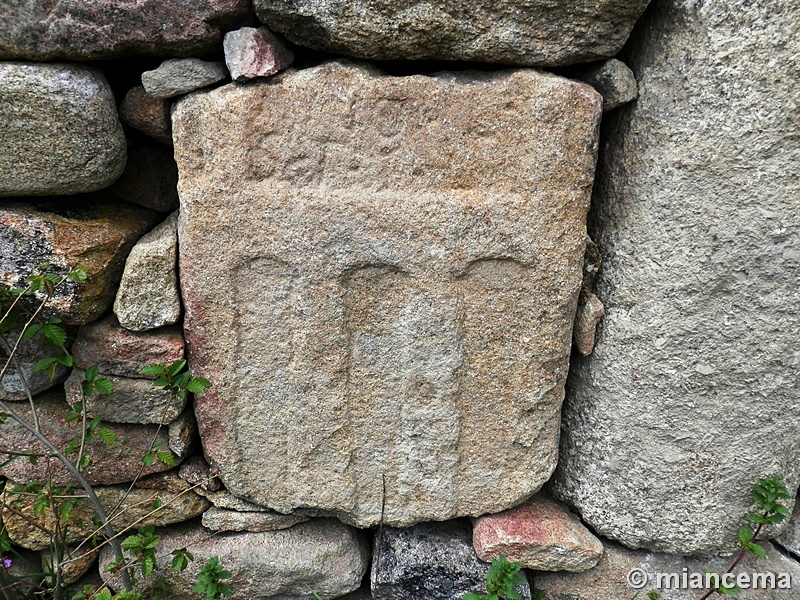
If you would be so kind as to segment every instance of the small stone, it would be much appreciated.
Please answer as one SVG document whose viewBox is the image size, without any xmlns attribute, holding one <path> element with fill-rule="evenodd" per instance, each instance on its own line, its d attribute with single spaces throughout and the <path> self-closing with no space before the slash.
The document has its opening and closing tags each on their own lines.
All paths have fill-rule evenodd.
<svg viewBox="0 0 800 600">
<path fill-rule="evenodd" d="M 793 513 L 789 519 L 784 530 L 774 541 L 793 554 L 797 557 L 800 557 L 800 503 L 795 502 Z"/>
<path fill-rule="evenodd" d="M 114 305 L 114 312 L 121 326 L 132 331 L 147 331 L 176 323 L 180 319 L 181 311 L 176 269 L 177 265 L 177 212 L 170 215 L 164 222 L 139 240 L 128 256 Z"/>
<path fill-rule="evenodd" d="M 157 431 L 156 425 L 139 425 L 102 422 L 100 427 L 109 429 L 115 434 L 116 444 L 108 445 L 98 441 L 88 446 L 93 463 L 82 472 L 91 484 L 110 485 L 134 480 L 138 476 L 166 470 L 170 467 L 155 459 L 151 466 L 143 466 L 142 459 L 153 445 L 160 445 L 164 452 L 167 448 L 168 436 L 165 430 Z M 63 391 L 51 390 L 34 398 L 41 433 L 59 448 L 63 448 L 68 442 L 80 435 L 80 422 L 67 423 L 65 419 L 69 406 L 65 401 Z M 54 483 L 61 486 L 74 480 L 56 457 L 40 458 L 35 465 L 25 460 L 16 460 L 0 468 L 0 474 L 17 483 L 23 483 L 35 480 L 49 481 L 51 476 Z M 4 447 L 14 452 L 45 452 L 43 446 L 13 419 L 9 418 L 0 427 L 0 438 Z M 18 403 L 13 406 L 15 412 L 29 423 L 33 422 L 28 403 Z"/>
<path fill-rule="evenodd" d="M 131 527 L 164 526 L 179 523 L 196 517 L 209 508 L 209 501 L 187 489 L 174 492 L 134 487 L 130 489 L 128 485 L 111 486 L 96 486 L 94 490 L 100 502 L 112 520 L 114 531 L 122 531 Z M 37 513 L 34 507 L 35 496 L 13 492 L 6 490 L 0 498 L 2 520 L 12 542 L 26 548 L 34 550 L 43 550 L 51 545 L 56 523 L 51 512 Z M 77 544 L 98 531 L 95 521 L 96 513 L 86 498 L 79 500 L 71 512 L 71 518 L 66 532 L 65 544 Z M 79 486 L 74 493 L 81 496 L 84 492 Z M 157 510 L 154 503 L 161 503 Z"/>
<path fill-rule="evenodd" d="M 157 98 L 168 98 L 188 93 L 192 91 L 206 87 L 223 80 L 227 77 L 227 72 L 223 63 L 206 61 L 194 58 L 186 58 L 184 59 L 170 59 L 165 61 L 156 69 L 143 72 L 141 78 L 143 86 L 148 94 Z"/>
<path fill-rule="evenodd" d="M 115 317 L 109 316 L 100 321 L 81 327 L 72 349 L 77 366 L 86 369 L 95 364 L 101 373 L 110 374 L 126 377 L 142 377 L 138 374 L 144 367 L 155 364 L 170 364 L 184 357 L 184 341 L 181 327 L 171 326 L 145 332 L 133 332 L 121 327 Z"/>
<path fill-rule="evenodd" d="M 146 92 L 143 86 L 135 86 L 128 91 L 118 109 L 120 118 L 123 123 L 166 145 L 172 145 L 170 110 L 171 102 L 166 99 L 153 97 Z"/>
<path fill-rule="evenodd" d="M 109 394 L 94 393 L 87 401 L 89 413 L 94 417 L 98 417 L 107 422 L 145 424 L 168 424 L 180 416 L 186 404 L 187 399 L 179 400 L 163 388 L 155 387 L 151 379 L 121 377 L 112 375 L 99 374 L 111 381 L 114 390 Z M 85 371 L 76 367 L 64 384 L 67 402 L 73 404 L 83 399 L 82 383 Z"/>
<path fill-rule="evenodd" d="M 62 383 L 69 374 L 69 368 L 58 364 L 51 378 L 49 368 L 35 373 L 34 368 L 37 362 L 44 357 L 59 354 L 59 350 L 49 343 L 39 334 L 28 340 L 20 342 L 14 355 L 16 363 L 12 362 L 0 382 L 0 400 L 15 401 L 27 400 L 26 386 L 33 396 Z M 1 334 L 5 343 L 0 345 L 0 367 L 5 364 L 8 358 L 7 348 L 13 348 L 17 342 L 21 329 L 15 329 Z M 75 327 L 66 327 L 67 337 L 65 348 L 70 348 L 77 332 Z M 22 372 L 17 371 L 17 364 Z"/>
<path fill-rule="evenodd" d="M 177 183 L 178 179 L 177 167 L 171 149 L 156 143 L 140 143 L 129 148 L 128 164 L 121 177 L 107 189 L 108 193 L 128 202 L 149 208 L 163 213 L 175 210 L 178 205 Z"/>
<path fill-rule="evenodd" d="M 267 507 L 261 506 L 241 499 L 235 496 L 226 490 L 212 491 L 208 492 L 199 488 L 198 492 L 205 496 L 216 507 L 225 509 L 234 510 L 242 512 L 274 512 Z"/>
<path fill-rule="evenodd" d="M 668 594 L 662 597 L 672 600 L 695 600 L 703 595 L 703 590 L 680 583 L 685 572 L 689 584 L 690 573 L 704 579 L 706 570 L 723 575 L 732 560 L 728 557 L 692 558 L 628 549 L 614 542 L 605 542 L 605 553 L 595 568 L 582 572 L 534 573 L 532 580 L 535 589 L 544 591 L 546 600 L 631 600 L 636 594 L 637 589 L 663 592 L 668 589 L 663 584 L 659 587 L 656 573 L 673 574 L 678 578 L 669 585 Z M 797 596 L 796 590 L 800 584 L 800 564 L 790 558 L 783 556 L 770 543 L 760 542 L 767 552 L 766 558 L 758 558 L 748 554 L 736 570 L 736 574 L 745 573 L 775 573 L 775 588 L 781 573 L 788 574 L 792 589 L 744 589 L 735 597 L 740 600 L 794 600 Z M 640 575 L 646 576 L 643 587 L 635 589 L 629 586 L 627 577 Z M 641 592 L 637 597 L 643 600 L 646 596 Z"/>
<path fill-rule="evenodd" d="M 224 38 L 224 51 L 226 65 L 234 81 L 243 81 L 259 77 L 266 77 L 274 74 L 290 66 L 294 58 L 292 52 L 286 47 L 284 43 L 265 27 L 256 28 L 244 27 L 238 30 L 227 33 Z"/>
<path fill-rule="evenodd" d="M 79 65 L 7 62 L 0 64 L 0 161 L 0 196 L 31 196 L 73 194 L 98 190 L 108 186 L 123 172 L 126 159 L 126 141 L 117 113 L 113 94 L 104 76 L 92 69 Z M 0 36 L 3 27 L 0 17 Z"/>
<path fill-rule="evenodd" d="M 586 302 L 578 305 L 573 332 L 573 341 L 575 346 L 583 356 L 587 356 L 591 354 L 594 348 L 597 326 L 605 314 L 603 304 L 595 294 L 589 293 L 586 298 Z"/>
<path fill-rule="evenodd" d="M 376 600 L 458 600 L 469 591 L 486 592 L 486 575 L 490 565 L 479 560 L 473 547 L 471 529 L 467 521 L 456 520 L 438 523 L 424 523 L 406 528 L 383 527 L 379 529 L 375 543 L 371 576 L 372 596 Z M 524 599 L 532 598 L 527 583 L 518 589 Z"/>
<path fill-rule="evenodd" d="M 193 486 L 197 485 L 201 491 L 212 492 L 220 490 L 222 485 L 216 474 L 216 470 L 210 468 L 208 464 L 199 456 L 192 456 L 182 463 L 179 470 L 179 477 L 189 484 Z"/>
<path fill-rule="evenodd" d="M 480 560 L 490 562 L 502 554 L 510 561 L 519 563 L 526 568 L 545 571 L 584 571 L 595 566 L 603 554 L 603 544 L 581 524 L 578 518 L 563 506 L 540 493 L 521 505 L 498 514 L 485 516 L 476 519 L 473 530 L 473 544 Z"/>
<path fill-rule="evenodd" d="M 90 275 L 84 282 L 67 282 L 57 287 L 41 316 L 57 316 L 69 324 L 83 324 L 96 320 L 110 309 L 122 274 L 125 258 L 137 240 L 153 225 L 155 213 L 102 194 L 94 194 L 74 198 L 67 204 L 61 199 L 31 199 L 27 201 L 5 201 L 0 204 L 0 285 L 8 287 L 24 287 L 27 277 L 38 272 L 38 265 L 45 263 L 52 265 L 48 272 L 64 277 L 72 267 L 79 266 L 88 270 Z"/>
<path fill-rule="evenodd" d="M 576 78 L 594 87 L 603 97 L 603 111 L 607 112 L 636 99 L 638 94 L 637 83 L 633 71 L 620 60 L 612 58 L 591 69 L 584 69 L 578 72 Z"/>
<path fill-rule="evenodd" d="M 69 545 L 63 549 L 63 556 L 54 558 L 54 552 L 50 549 L 43 549 L 41 553 L 41 561 L 43 572 L 48 573 L 55 572 L 56 566 L 56 562 L 59 560 L 63 561 L 62 566 L 62 581 L 64 585 L 70 585 L 86 574 L 96 561 L 99 555 L 99 549 L 93 548 L 90 544 L 82 546 Z"/>
<path fill-rule="evenodd" d="M 311 590 L 325 598 L 336 598 L 359 588 L 368 565 L 369 545 L 360 532 L 337 521 L 329 519 L 321 519 L 299 524 L 289 529 L 270 532 L 220 533 L 213 535 L 206 529 L 195 526 L 177 526 L 155 531 L 161 540 L 156 551 L 157 564 L 170 564 L 172 549 L 189 547 L 195 558 L 186 570 L 181 572 L 165 569 L 158 573 L 166 582 L 165 596 L 173 600 L 197 600 L 197 595 L 190 590 L 195 585 L 200 566 L 213 556 L 217 556 L 222 566 L 233 574 L 229 582 L 236 592 L 236 598 L 268 598 L 292 600 L 310 597 Z M 113 589 L 120 589 L 119 577 L 108 574 L 105 567 L 113 557 L 109 547 L 104 547 L 101 554 L 100 573 Z M 146 596 L 156 581 L 155 575 L 136 585 L 135 589 Z"/>
<path fill-rule="evenodd" d="M 286 515 L 272 511 L 254 512 L 243 512 L 235 510 L 225 509 L 214 506 L 202 514 L 202 526 L 215 531 L 248 531 L 255 532 L 274 531 L 288 528 L 302 522 L 308 521 L 309 517 L 297 515 Z"/>
<path fill-rule="evenodd" d="M 197 434 L 197 427 L 193 411 L 190 409 L 185 411 L 175 420 L 168 425 L 168 448 L 181 459 L 185 458 L 191 449 Z"/>
</svg>

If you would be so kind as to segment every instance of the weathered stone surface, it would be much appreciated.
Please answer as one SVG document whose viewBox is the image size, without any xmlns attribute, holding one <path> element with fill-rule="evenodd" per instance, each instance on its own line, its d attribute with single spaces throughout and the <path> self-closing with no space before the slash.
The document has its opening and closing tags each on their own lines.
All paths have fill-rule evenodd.
<svg viewBox="0 0 800 600">
<path fill-rule="evenodd" d="M 636 99 L 638 92 L 636 79 L 633 72 L 621 61 L 617 59 L 610 59 L 590 68 L 579 71 L 577 78 L 595 88 L 603 96 L 603 111 L 607 112 Z"/>
<path fill-rule="evenodd" d="M 244 27 L 238 30 L 227 33 L 224 38 L 224 51 L 226 65 L 233 81 L 243 81 L 260 77 L 270 76 L 289 67 L 294 59 L 293 55 L 279 39 L 265 27 L 256 28 Z"/>
<path fill-rule="evenodd" d="M 553 66 L 592 61 L 613 56 L 622 48 L 635 22 L 648 4 L 648 0 L 557 1 L 545 0 L 445 0 L 441 2 L 399 3 L 388 0 L 335 0 L 317 3 L 288 0 L 254 0 L 254 6 L 260 20 L 292 41 L 301 45 L 368 59 L 432 59 L 465 60 L 532 66 Z"/>
<path fill-rule="evenodd" d="M 111 430 L 116 434 L 117 443 L 111 446 L 96 442 L 89 445 L 93 464 L 84 470 L 84 474 L 91 484 L 108 485 L 131 481 L 140 474 L 142 458 L 149 450 L 152 441 L 156 445 L 161 444 L 162 450 L 166 452 L 168 439 L 167 432 L 162 430 L 156 435 L 157 426 L 108 423 L 104 423 L 100 426 Z M 66 423 L 65 418 L 68 407 L 64 399 L 63 391 L 48 391 L 34 399 L 42 434 L 61 449 L 72 439 L 80 435 L 80 426 L 78 422 Z M 35 480 L 48 481 L 52 478 L 59 485 L 72 481 L 71 476 L 56 458 L 40 458 L 35 466 L 26 460 L 16 460 L 0 469 L 0 474 L 17 483 L 24 483 Z M 16 452 L 44 452 L 44 447 L 15 421 L 10 418 L 0 426 L 0 437 L 3 447 Z M 13 408 L 19 416 L 32 424 L 32 417 L 27 403 L 17 403 Z M 156 460 L 150 467 L 145 467 L 141 474 L 148 474 L 165 470 L 169 467 Z"/>
<path fill-rule="evenodd" d="M 246 512 L 221 508 L 215 506 L 208 509 L 202 516 L 202 526 L 215 531 L 248 531 L 255 532 L 274 531 L 291 527 L 299 523 L 307 521 L 308 517 L 296 515 L 286 515 L 272 511 Z"/>
<path fill-rule="evenodd" d="M 246 501 L 236 497 L 226 490 L 209 491 L 198 488 L 198 492 L 208 499 L 215 506 L 219 508 L 244 512 L 275 512 L 267 508 Z"/>
<path fill-rule="evenodd" d="M 135 86 L 128 91 L 118 108 L 120 120 L 125 124 L 164 144 L 172 145 L 170 110 L 171 100 L 151 96 L 145 91 L 143 86 Z"/>
<path fill-rule="evenodd" d="M 57 566 L 57 561 L 62 560 L 62 578 L 64 585 L 69 585 L 80 579 L 89 571 L 96 561 L 99 555 L 99 549 L 93 548 L 89 544 L 80 547 L 74 546 L 65 547 L 63 556 L 57 557 L 52 550 L 44 549 L 41 553 L 41 564 L 44 573 L 55 573 Z"/>
<path fill-rule="evenodd" d="M 549 571 L 583 571 L 595 566 L 603 553 L 602 543 L 583 526 L 577 517 L 560 504 L 540 493 L 522 505 L 495 515 L 486 515 L 475 520 L 473 531 L 473 544 L 479 558 L 489 563 L 500 555 L 531 569 Z"/>
<path fill-rule="evenodd" d="M 126 158 L 125 136 L 118 118 L 113 94 L 106 80 L 99 72 L 86 67 L 66 64 L 0 63 L 0 122 L 4 123 L 0 131 L 0 196 L 34 196 L 77 193 L 95 191 L 110 185 L 124 170 Z M 0 31 L 6 25 L 0 15 Z"/>
<path fill-rule="evenodd" d="M 459 520 L 441 523 L 425 523 L 407 528 L 382 527 L 376 538 L 371 574 L 372 597 L 377 600 L 459 600 L 468 591 L 485 592 L 488 564 L 479 560 L 473 548 L 471 529 L 468 522 Z M 527 584 L 518 589 L 524 599 L 531 599 L 530 589 Z"/>
<path fill-rule="evenodd" d="M 287 514 L 297 507 L 320 508 L 361 527 L 384 521 L 392 525 L 501 511 L 537 492 L 555 466 L 559 419 L 584 247 L 584 220 L 592 178 L 600 97 L 586 85 L 531 70 L 400 77 L 384 76 L 361 66 L 333 62 L 301 71 L 285 71 L 266 84 L 232 85 L 181 99 L 173 110 L 176 156 L 180 171 L 179 260 L 192 367 L 216 384 L 195 402 L 205 455 L 232 494 Z"/>
<path fill-rule="evenodd" d="M 142 84 L 148 94 L 157 98 L 170 98 L 212 85 L 226 78 L 227 72 L 223 63 L 219 62 L 204 61 L 196 58 L 187 58 L 183 59 L 170 59 L 165 61 L 156 69 L 142 73 Z"/>
<path fill-rule="evenodd" d="M 58 316 L 68 324 L 81 324 L 93 321 L 110 310 L 127 254 L 140 236 L 152 226 L 154 212 L 99 194 L 73 199 L 67 207 L 64 200 L 56 198 L 6 201 L 0 203 L 0 284 L 9 287 L 24 287 L 26 278 L 37 271 L 37 266 L 46 263 L 52 265 L 50 272 L 64 277 L 72 267 L 79 266 L 89 269 L 90 275 L 85 282 L 66 282 L 57 288 L 42 315 Z"/>
<path fill-rule="evenodd" d="M 126 0 L 4 0 L 0 7 L 0 58 L 44 60 L 63 59 L 76 60 L 103 59 L 130 55 L 187 56 L 204 54 L 217 48 L 222 38 L 221 29 L 241 22 L 249 16 L 251 9 L 247 0 L 194 0 L 188 3 L 182 0 L 140 0 L 133 2 Z"/>
<path fill-rule="evenodd" d="M 179 470 L 179 477 L 189 484 L 193 486 L 197 485 L 199 490 L 206 492 L 212 492 L 220 490 L 222 485 L 217 476 L 217 471 L 213 469 L 199 456 L 192 456 L 182 463 Z"/>
<path fill-rule="evenodd" d="M 202 514 L 210 505 L 206 499 L 187 489 L 175 492 L 148 489 L 132 488 L 126 485 L 113 486 L 96 486 L 95 492 L 117 531 L 146 526 L 164 526 L 182 522 Z M 1 516 L 11 541 L 23 547 L 35 550 L 43 550 L 52 544 L 51 536 L 57 526 L 51 512 L 37 513 L 33 507 L 34 495 L 16 493 L 6 490 L 0 498 Z M 73 517 L 66 531 L 65 544 L 77 544 L 95 533 L 97 527 L 94 522 L 95 513 L 88 500 L 83 499 L 78 501 L 72 512 Z M 84 491 L 79 487 L 75 494 L 80 494 Z M 160 502 L 161 506 L 156 509 L 154 502 Z"/>
<path fill-rule="evenodd" d="M 181 309 L 176 270 L 177 266 L 177 211 L 160 225 L 139 240 L 128 256 L 114 305 L 114 313 L 122 327 L 135 331 L 145 331 L 176 323 L 180 319 Z"/>
<path fill-rule="evenodd" d="M 325 598 L 336 598 L 359 588 L 368 564 L 369 547 L 360 532 L 334 520 L 322 519 L 296 525 L 289 529 L 271 532 L 251 533 L 214 533 L 196 526 L 179 526 L 155 531 L 162 538 L 156 553 L 159 564 L 169 564 L 171 549 L 190 547 L 195 559 L 185 571 L 179 573 L 169 570 L 161 571 L 167 582 L 166 596 L 173 600 L 196 600 L 197 594 L 190 592 L 200 565 L 213 556 L 218 556 L 221 564 L 233 573 L 230 582 L 236 592 L 236 597 L 257 600 L 308 600 L 312 590 Z M 107 546 L 101 554 L 101 574 L 115 588 L 119 587 L 119 581 L 112 581 L 103 568 L 112 558 Z M 145 592 L 152 588 L 155 578 L 151 577 L 136 588 Z"/>
<path fill-rule="evenodd" d="M 774 540 L 784 548 L 796 556 L 800 557 L 800 503 L 795 502 L 794 511 L 789 519 L 786 527 L 781 534 Z"/>
<path fill-rule="evenodd" d="M 573 340 L 576 348 L 583 356 L 587 356 L 592 353 L 595 343 L 597 326 L 605 314 L 604 306 L 597 296 L 592 293 L 588 293 L 585 304 L 580 302 L 577 310 L 573 333 Z"/>
<path fill-rule="evenodd" d="M 687 554 L 714 553 L 736 547 L 738 526 L 752 509 L 750 489 L 762 476 L 779 475 L 792 493 L 797 488 L 800 465 L 797 352 L 800 328 L 800 213 L 797 209 L 800 122 L 789 106 L 797 106 L 797 85 L 787 74 L 800 69 L 800 6 L 772 0 L 755 4 L 742 0 L 694 3 L 675 0 L 659 2 L 641 23 L 642 36 L 630 42 L 629 63 L 638 77 L 640 94 L 636 103 L 612 113 L 596 190 L 595 239 L 605 257 L 597 291 L 607 311 L 592 357 L 575 361 L 564 416 L 562 449 L 555 489 L 558 496 L 574 506 L 594 531 L 633 547 Z"/>
<path fill-rule="evenodd" d="M 544 590 L 546 600 L 630 600 L 640 590 L 639 598 L 645 597 L 645 592 L 655 590 L 669 600 L 697 600 L 702 594 L 702 588 L 689 588 L 679 589 L 674 585 L 666 587 L 668 580 L 657 580 L 656 573 L 677 574 L 680 579 L 686 571 L 688 583 L 690 573 L 697 573 L 702 578 L 706 569 L 722 576 L 731 562 L 731 558 L 685 558 L 673 555 L 647 553 L 628 549 L 612 542 L 606 542 L 604 556 L 595 568 L 579 573 L 534 573 L 532 582 L 536 590 Z M 800 565 L 795 561 L 783 556 L 768 543 L 763 543 L 768 555 L 764 560 L 749 556 L 736 568 L 736 573 L 775 573 L 775 587 L 778 588 L 779 573 L 788 573 L 792 589 L 744 589 L 735 597 L 745 600 L 795 600 L 800 579 Z M 641 574 L 647 577 L 646 586 L 636 589 L 629 586 L 627 578 L 632 569 L 642 569 Z"/>
<path fill-rule="evenodd" d="M 0 343 L 0 368 L 5 365 L 8 359 L 7 349 L 13 349 L 18 342 L 17 349 L 14 354 L 16 362 L 12 362 L 0 381 L 0 400 L 27 400 L 26 386 L 33 396 L 62 383 L 70 373 L 68 368 L 58 364 L 51 380 L 49 369 L 35 372 L 34 367 L 39 360 L 45 357 L 61 354 L 61 350 L 46 342 L 42 336 L 38 335 L 26 341 L 17 341 L 22 329 L 14 329 L 1 335 L 4 343 Z M 68 335 L 65 347 L 69 350 L 75 337 L 76 328 L 68 327 L 64 329 Z"/>
<path fill-rule="evenodd" d="M 123 200 L 162 212 L 173 211 L 178 206 L 177 185 L 178 176 L 177 167 L 170 149 L 156 143 L 150 144 L 138 144 L 129 148 L 128 164 L 122 175 L 113 185 L 108 188 L 107 192 Z"/>
<path fill-rule="evenodd" d="M 166 425 L 180 416 L 186 404 L 186 399 L 180 400 L 162 388 L 155 387 L 150 379 L 129 378 L 100 374 L 110 380 L 114 390 L 109 394 L 93 394 L 88 400 L 87 404 L 89 412 L 93 417 L 99 417 L 105 421 L 119 423 L 157 424 L 161 423 Z M 74 368 L 64 385 L 67 403 L 73 404 L 83 399 L 82 382 L 85 374 L 82 369 Z"/>
<path fill-rule="evenodd" d="M 154 364 L 170 364 L 184 357 L 184 344 L 183 333 L 180 327 L 170 326 L 146 332 L 134 332 L 121 327 L 114 316 L 109 316 L 99 321 L 81 327 L 72 349 L 78 367 L 86 369 L 95 364 L 101 373 L 129 377 L 142 377 L 138 374 L 144 367 Z"/>
<path fill-rule="evenodd" d="M 192 409 L 186 409 L 180 417 L 170 423 L 168 427 L 168 446 L 171 451 L 178 456 L 181 460 L 187 456 L 190 451 L 197 436 L 197 427 Z"/>
</svg>

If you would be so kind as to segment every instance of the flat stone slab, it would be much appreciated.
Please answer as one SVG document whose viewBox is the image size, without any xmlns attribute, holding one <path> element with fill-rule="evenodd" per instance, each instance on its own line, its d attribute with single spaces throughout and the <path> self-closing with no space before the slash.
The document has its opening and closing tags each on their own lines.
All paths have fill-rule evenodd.
<svg viewBox="0 0 800 600">
<path fill-rule="evenodd" d="M 0 59 L 30 59 L 39 61 L 57 59 L 80 60 L 101 59 L 139 55 L 168 56 L 197 56 L 214 51 L 222 40 L 222 30 L 250 18 L 252 9 L 248 0 L 193 0 L 187 3 L 183 0 L 140 0 L 133 2 L 126 0 L 4 0 L 0 7 Z"/>
<path fill-rule="evenodd" d="M 504 510 L 531 495 L 548 479 L 556 463 L 559 416 L 582 266 L 587 202 L 592 181 L 601 99 L 590 87 L 534 70 L 390 77 L 361 66 L 332 62 L 311 69 L 280 73 L 268 84 L 230 85 L 178 101 L 173 116 L 175 150 L 180 172 L 179 258 L 191 365 L 216 384 L 195 403 L 205 454 L 232 494 L 287 514 L 298 507 L 326 510 L 349 523 L 367 527 L 381 521 L 396 525 Z"/>
<path fill-rule="evenodd" d="M 629 546 L 680 554 L 717 554 L 738 549 L 737 531 L 745 515 L 753 510 L 751 489 L 762 477 L 779 476 L 793 495 L 800 481 L 800 413 L 798 409 L 800 306 L 800 180 L 797 175 L 800 122 L 796 119 L 797 83 L 785 74 L 800 70 L 797 35 L 787 36 L 785 26 L 800 24 L 800 3 L 715 0 L 699 3 L 667 0 L 640 23 L 642 33 L 630 41 L 626 58 L 640 83 L 637 102 L 609 114 L 593 204 L 593 237 L 604 256 L 596 291 L 606 313 L 591 357 L 575 359 L 564 409 L 562 451 L 552 493 L 575 508 L 595 532 Z"/>
<path fill-rule="evenodd" d="M 158 68 L 142 73 L 141 79 L 143 87 L 148 94 L 156 98 L 172 98 L 211 85 L 224 79 L 227 75 L 225 65 L 221 62 L 206 61 L 194 58 L 185 58 L 183 59 L 170 59 L 163 62 Z"/>
<path fill-rule="evenodd" d="M 397 2 L 390 0 L 329 0 L 325 2 L 298 2 L 294 0 L 253 0 L 258 18 L 273 30 L 284 34 L 291 41 L 301 45 L 362 58 L 410 60 L 427 59 L 463 60 L 529 66 L 554 66 L 593 61 L 614 56 L 623 46 L 635 22 L 644 10 L 650 0 L 440 0 L 436 2 Z"/>
<path fill-rule="evenodd" d="M 71 194 L 94 191 L 109 186 L 124 170 L 126 158 L 126 140 L 118 117 L 113 92 L 104 77 L 96 70 L 79 65 L 0 62 L 0 124 L 0 196 L 32 196 Z M 6 24 L 0 15 L 0 32 Z"/>
</svg>

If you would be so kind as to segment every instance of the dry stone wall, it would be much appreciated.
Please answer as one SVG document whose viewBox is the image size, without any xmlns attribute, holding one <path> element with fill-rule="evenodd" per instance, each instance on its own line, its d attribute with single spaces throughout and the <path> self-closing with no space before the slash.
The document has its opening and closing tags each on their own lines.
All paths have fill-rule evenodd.
<svg viewBox="0 0 800 600">
<path fill-rule="evenodd" d="M 161 539 L 157 559 L 168 564 L 172 550 L 187 546 L 197 558 L 185 572 L 164 572 L 168 598 L 189 600 L 202 562 L 219 556 L 240 599 L 454 600 L 484 588 L 489 562 L 502 553 L 526 568 L 520 597 L 580 600 L 631 600 L 628 571 L 640 568 L 654 589 L 656 572 L 723 570 L 743 518 L 753 509 L 748 489 L 762 476 L 778 475 L 794 496 L 798 486 L 798 287 L 799 275 L 797 65 L 800 15 L 792 3 L 665 0 L 645 0 L 396 3 L 257 0 L 43 2 L 12 0 L 0 6 L 0 301 L 4 315 L 29 276 L 44 269 L 60 279 L 78 265 L 91 271 L 87 280 L 61 283 L 40 312 L 41 294 L 23 299 L 32 324 L 50 319 L 65 335 L 21 337 L 26 321 L 0 324 L 0 457 L 0 559 L 0 596 L 26 598 L 51 584 L 31 575 L 31 560 L 49 569 L 61 559 L 66 585 L 124 587 L 124 580 L 106 570 L 114 552 L 80 545 L 96 528 L 89 502 L 78 500 L 63 543 L 71 554 L 55 559 L 50 546 L 57 519 L 37 509 L 29 482 L 68 484 L 75 478 L 32 434 L 36 429 L 59 448 L 75 443 L 82 405 L 112 445 L 88 441 L 82 470 L 117 529 L 153 525 Z M 784 575 L 800 590 L 797 509 L 788 526 L 769 527 L 766 559 L 742 567 Z M 155 386 L 143 367 L 182 361 L 214 385 L 204 393 L 177 398 Z M 793 590 L 769 588 L 741 597 L 789 600 Z M 114 389 L 85 398 L 88 380 L 107 379 Z M 135 584 L 147 599 L 156 593 L 156 577 Z M 48 372 L 35 364 L 54 352 L 63 359 Z M 690 590 L 660 590 L 666 598 L 694 598 Z"/>
</svg>

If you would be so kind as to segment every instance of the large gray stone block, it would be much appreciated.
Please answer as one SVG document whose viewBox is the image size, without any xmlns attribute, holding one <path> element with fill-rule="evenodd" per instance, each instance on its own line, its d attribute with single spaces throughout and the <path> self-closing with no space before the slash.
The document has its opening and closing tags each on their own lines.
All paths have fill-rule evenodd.
<svg viewBox="0 0 800 600">
<path fill-rule="evenodd" d="M 532 70 L 391 77 L 354 65 L 330 63 L 310 69 L 284 72 L 266 84 L 230 85 L 178 101 L 174 111 L 175 150 L 180 172 L 180 270 L 192 369 L 216 384 L 195 402 L 206 457 L 218 468 L 229 492 L 285 513 L 299 506 L 325 510 L 361 527 L 383 521 L 396 525 L 504 510 L 528 497 L 547 480 L 555 466 L 561 404 L 584 249 L 584 220 L 593 173 L 601 98 L 587 86 Z"/>
<path fill-rule="evenodd" d="M 0 196 L 56 195 L 95 191 L 108 186 L 124 171 L 126 157 L 126 141 L 118 116 L 113 93 L 101 73 L 87 67 L 65 64 L 46 64 L 15 62 L 0 62 L 0 187 Z"/>
<path fill-rule="evenodd" d="M 752 3 L 745 0 L 697 2 L 667 0 L 658 2 L 641 23 L 641 35 L 631 41 L 629 59 L 639 82 L 640 98 L 610 119 L 596 189 L 593 235 L 605 257 L 597 291 L 607 311 L 593 356 L 575 361 L 565 407 L 562 452 L 554 492 L 573 505 L 597 532 L 633 547 L 684 554 L 705 554 L 734 549 L 742 517 L 752 510 L 750 487 L 762 477 L 777 474 L 793 492 L 800 472 L 799 404 L 800 294 L 800 183 L 796 81 L 789 75 L 800 70 L 800 5 L 776 1 Z"/>
<path fill-rule="evenodd" d="M 636 20 L 650 0 L 440 0 L 436 2 L 398 2 L 390 0 L 330 0 L 323 2 L 304 0 L 254 0 L 257 16 L 273 30 L 283 33 L 290 40 L 301 45 L 368 59 L 432 59 L 465 60 L 528 66 L 559 66 L 613 57 L 623 46 Z"/>
</svg>

